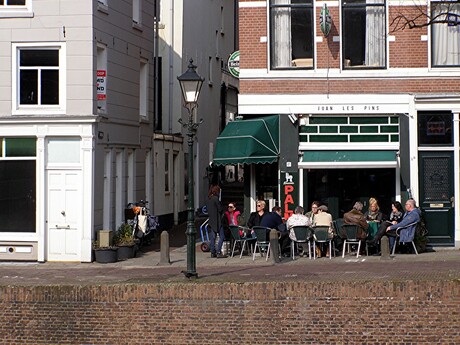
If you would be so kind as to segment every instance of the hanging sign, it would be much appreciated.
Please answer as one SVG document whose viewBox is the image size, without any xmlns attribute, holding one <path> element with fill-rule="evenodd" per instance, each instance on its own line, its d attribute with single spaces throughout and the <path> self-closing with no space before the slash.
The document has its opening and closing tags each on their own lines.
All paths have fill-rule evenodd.
<svg viewBox="0 0 460 345">
<path fill-rule="evenodd" d="M 291 172 L 281 171 L 280 187 L 281 191 L 281 202 L 283 217 L 286 221 L 294 212 L 295 208 L 298 204 L 298 172 Z"/>
<path fill-rule="evenodd" d="M 240 68 L 240 52 L 238 51 L 234 51 L 230 56 L 228 60 L 228 69 L 229 71 L 234 77 L 239 78 Z"/>
<path fill-rule="evenodd" d="M 106 100 L 106 70 L 97 70 L 97 80 L 96 84 L 97 88 L 97 100 Z"/>
<path fill-rule="evenodd" d="M 320 26 L 321 30 L 325 37 L 329 35 L 331 28 L 332 21 L 329 10 L 326 3 L 323 3 L 323 6 L 320 13 Z"/>
</svg>

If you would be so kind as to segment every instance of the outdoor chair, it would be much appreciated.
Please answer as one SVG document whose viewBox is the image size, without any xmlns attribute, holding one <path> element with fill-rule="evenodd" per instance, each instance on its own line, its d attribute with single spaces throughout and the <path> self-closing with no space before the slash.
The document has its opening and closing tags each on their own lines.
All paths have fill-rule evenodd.
<svg viewBox="0 0 460 345">
<path fill-rule="evenodd" d="M 395 255 L 395 251 L 396 247 L 399 242 L 400 236 L 401 231 L 405 231 L 409 228 L 417 224 L 419 222 L 415 222 L 413 223 L 412 223 L 402 227 L 398 227 L 396 230 L 396 236 L 393 247 L 392 251 L 392 255 Z M 412 240 L 410 241 L 412 244 L 415 254 L 418 255 L 418 252 L 412 236 Z"/>
<path fill-rule="evenodd" d="M 230 225 L 229 228 L 230 229 L 233 241 L 233 244 L 231 256 L 233 258 L 237 243 L 238 244 L 240 245 L 240 258 L 242 257 L 243 253 L 243 252 L 245 248 L 252 254 L 251 246 L 247 242 L 253 240 L 253 239 L 245 237 L 240 236 L 240 230 L 239 226 L 235 225 Z"/>
<path fill-rule="evenodd" d="M 308 244 L 309 257 L 311 260 L 311 242 L 310 240 L 312 236 L 312 231 L 310 227 L 308 226 L 293 226 L 292 228 L 295 234 L 296 239 L 295 241 L 291 239 L 291 250 L 292 260 L 295 260 L 295 254 L 296 246 L 298 247 L 299 244 L 306 243 Z"/>
<path fill-rule="evenodd" d="M 268 257 L 270 253 L 270 242 L 268 238 L 268 233 L 270 229 L 265 227 L 258 226 L 254 226 L 252 229 L 254 232 L 256 239 L 256 241 L 253 253 L 253 260 L 254 262 L 255 258 L 258 248 L 261 256 L 263 257 L 263 253 L 265 250 L 266 254 L 266 262 L 268 259 Z"/>
<path fill-rule="evenodd" d="M 318 226 L 313 228 L 314 235 L 313 238 L 313 247 L 315 247 L 317 242 L 318 243 L 328 243 L 329 245 L 329 257 L 331 260 L 333 252 L 335 256 L 335 252 L 333 249 L 333 245 L 332 238 L 329 238 L 329 227 L 327 226 Z M 316 250 L 313 251 L 314 259 L 316 259 Z"/>
<path fill-rule="evenodd" d="M 359 256 L 361 244 L 361 240 L 357 237 L 358 229 L 358 225 L 344 224 L 342 226 L 343 231 L 347 238 L 343 238 L 343 245 L 342 258 L 346 257 L 345 256 L 345 252 L 348 244 L 348 252 L 350 252 L 350 245 L 354 244 L 358 245 L 356 258 L 360 257 Z"/>
</svg>

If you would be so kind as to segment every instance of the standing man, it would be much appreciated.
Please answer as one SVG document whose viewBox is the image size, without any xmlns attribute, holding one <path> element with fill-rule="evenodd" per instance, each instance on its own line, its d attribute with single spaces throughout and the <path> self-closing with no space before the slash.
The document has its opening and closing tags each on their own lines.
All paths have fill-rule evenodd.
<svg viewBox="0 0 460 345">
<path fill-rule="evenodd" d="M 222 247 L 225 236 L 221 221 L 223 208 L 219 199 L 220 191 L 220 187 L 216 185 L 210 188 L 206 205 L 209 217 L 208 228 L 209 237 L 210 241 L 211 257 L 218 258 L 223 258 L 228 257 L 222 253 Z M 216 250 L 215 244 L 217 235 L 219 232 L 219 238 L 218 245 Z"/>
</svg>

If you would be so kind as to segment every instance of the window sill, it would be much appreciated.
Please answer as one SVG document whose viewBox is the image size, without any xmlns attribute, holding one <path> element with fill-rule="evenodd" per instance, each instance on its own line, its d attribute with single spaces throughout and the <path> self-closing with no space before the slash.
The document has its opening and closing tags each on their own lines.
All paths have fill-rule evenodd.
<svg viewBox="0 0 460 345">
<path fill-rule="evenodd" d="M 146 123 L 148 124 L 150 122 L 147 116 L 140 115 L 139 122 L 140 123 Z"/>
<path fill-rule="evenodd" d="M 97 10 L 103 13 L 108 15 L 109 14 L 108 7 L 107 5 L 103 4 L 98 2 L 97 6 Z"/>
<path fill-rule="evenodd" d="M 0 10 L 0 18 L 32 18 L 34 17 L 34 13 L 32 11 L 26 10 L 19 10 L 15 9 L 17 10 Z"/>
<path fill-rule="evenodd" d="M 15 109 L 12 111 L 12 115 L 32 115 L 30 116 L 37 115 L 65 115 L 65 109 L 60 108 L 32 107 L 28 108 L 21 108 Z"/>
<path fill-rule="evenodd" d="M 132 22 L 132 28 L 141 32 L 143 31 L 143 28 L 141 24 L 140 23 Z"/>
</svg>

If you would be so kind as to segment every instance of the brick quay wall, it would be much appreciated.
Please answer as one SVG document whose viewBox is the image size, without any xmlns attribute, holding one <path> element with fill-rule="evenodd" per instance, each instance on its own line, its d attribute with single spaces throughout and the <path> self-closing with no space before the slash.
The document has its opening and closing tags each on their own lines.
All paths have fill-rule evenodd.
<svg viewBox="0 0 460 345">
<path fill-rule="evenodd" d="M 209 283 L 199 281 L 180 283 L 72 285 L 18 286 L 0 286 L 0 344 L 234 344 L 460 344 L 460 281 L 456 279 L 449 280 L 371 281 L 296 281 L 294 277 L 289 281 L 265 282 L 231 282 Z"/>
</svg>

